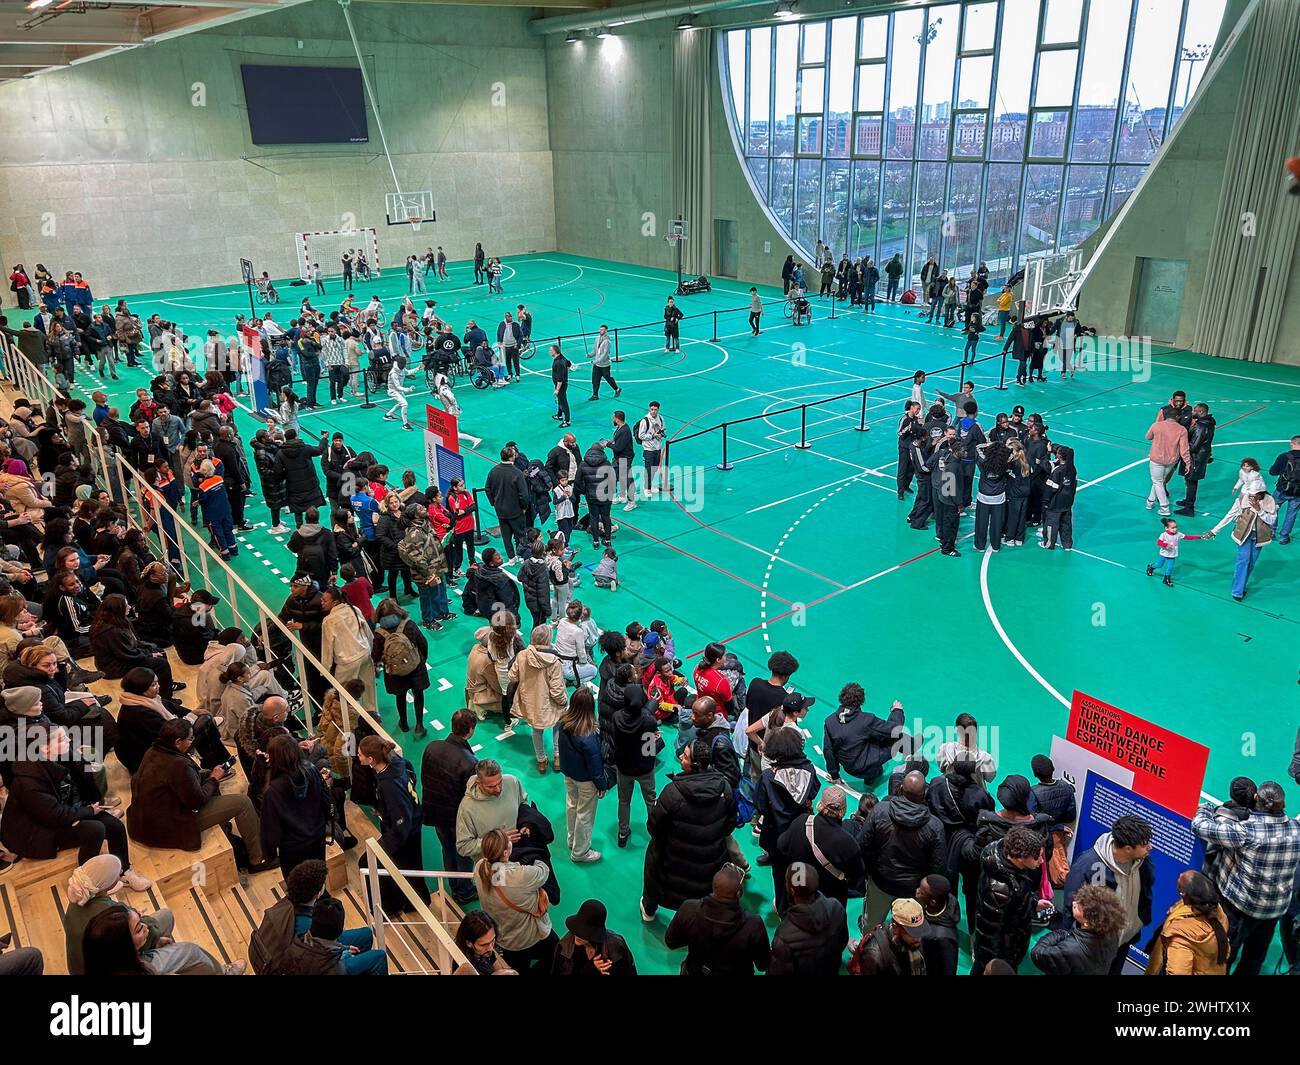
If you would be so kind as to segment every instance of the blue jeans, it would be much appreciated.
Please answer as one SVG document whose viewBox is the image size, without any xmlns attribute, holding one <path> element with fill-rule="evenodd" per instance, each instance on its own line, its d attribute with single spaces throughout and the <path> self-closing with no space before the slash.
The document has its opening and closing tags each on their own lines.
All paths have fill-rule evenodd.
<svg viewBox="0 0 1300 1065">
<path fill-rule="evenodd" d="M 427 624 L 444 616 L 449 612 L 445 578 L 436 585 L 418 584 L 417 589 L 420 603 L 422 623 Z"/>
<path fill-rule="evenodd" d="M 1156 558 L 1153 569 L 1154 574 L 1171 577 L 1174 571 L 1176 561 L 1176 557 L 1168 557 L 1161 555 Z"/>
<path fill-rule="evenodd" d="M 1257 542 L 1256 533 L 1252 531 L 1245 540 L 1238 548 L 1232 587 L 1232 594 L 1234 598 L 1239 599 L 1244 595 L 1249 578 L 1261 550 Z"/>
<path fill-rule="evenodd" d="M 442 849 L 443 863 L 442 869 L 448 871 L 471 872 L 474 864 L 470 858 L 460 855 L 456 848 L 455 829 L 445 829 L 435 824 L 434 828 Z M 473 900 L 478 896 L 472 880 L 457 879 L 444 882 L 455 899 L 462 903 Z"/>
<path fill-rule="evenodd" d="M 1278 521 L 1276 533 L 1277 542 L 1284 544 L 1289 542 L 1293 528 L 1300 513 L 1300 496 L 1288 496 L 1280 493 L 1275 497 L 1278 509 Z"/>
<path fill-rule="evenodd" d="M 343 962 L 347 975 L 387 975 L 387 958 L 385 952 L 372 949 L 373 941 L 372 931 L 367 927 L 344 930 L 336 941 L 345 947 L 358 947 L 358 953 L 354 954 L 350 952 L 343 955 Z M 300 936 L 310 931 L 311 919 L 303 915 L 296 915 L 294 925 L 294 936 Z"/>
</svg>

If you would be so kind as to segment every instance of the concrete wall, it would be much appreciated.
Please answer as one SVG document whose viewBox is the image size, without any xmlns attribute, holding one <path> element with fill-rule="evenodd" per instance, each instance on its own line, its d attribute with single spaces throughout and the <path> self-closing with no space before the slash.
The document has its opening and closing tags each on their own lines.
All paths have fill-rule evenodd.
<svg viewBox="0 0 1300 1065">
<path fill-rule="evenodd" d="M 384 228 L 384 193 L 393 189 L 372 113 L 369 144 L 255 147 L 249 138 L 239 70 L 241 63 L 355 61 L 341 13 L 332 0 L 319 0 L 301 7 L 0 87 L 0 254 L 6 264 L 43 262 L 52 270 L 80 269 L 104 295 L 237 281 L 239 256 L 278 277 L 295 274 L 294 232 L 340 228 L 350 214 L 358 226 L 379 225 L 381 256 L 388 267 L 431 244 L 442 244 L 452 258 L 466 258 L 478 239 L 492 255 L 556 247 L 544 43 L 526 30 L 528 9 L 363 4 L 352 9 L 403 189 L 433 189 L 439 222 L 413 234 L 407 227 Z M 206 106 L 194 106 L 194 84 L 206 88 Z"/>
<path fill-rule="evenodd" d="M 672 214 L 672 21 L 619 29 L 619 46 L 607 51 L 597 39 L 568 45 L 561 36 L 547 38 L 547 72 L 550 103 L 550 138 L 555 167 L 555 204 L 557 245 L 564 251 L 665 268 L 674 266 L 674 254 L 662 238 Z M 716 47 L 713 51 L 712 188 L 714 218 L 737 221 L 739 279 L 778 284 L 783 257 L 793 250 L 770 222 L 754 197 L 732 143 L 719 86 Z M 656 232 L 652 238 L 642 234 L 643 212 L 655 212 Z M 713 242 L 712 227 L 694 228 L 692 239 Z"/>
</svg>

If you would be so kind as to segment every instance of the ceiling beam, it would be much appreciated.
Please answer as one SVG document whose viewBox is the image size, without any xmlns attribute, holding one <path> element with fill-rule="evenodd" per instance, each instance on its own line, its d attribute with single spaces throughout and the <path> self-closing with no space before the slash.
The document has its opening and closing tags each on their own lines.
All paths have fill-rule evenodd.
<svg viewBox="0 0 1300 1065">
<path fill-rule="evenodd" d="M 10 24 L 7 18 L 9 11 L 0 6 L 0 45 L 27 45 L 32 44 L 109 46 L 141 43 L 150 31 L 149 17 L 120 10 L 103 12 L 93 11 L 81 15 L 54 18 L 33 27 L 22 29 L 18 28 L 21 21 Z M 24 5 L 21 10 L 26 15 L 30 15 Z"/>
<path fill-rule="evenodd" d="M 0 48 L 0 69 L 9 68 L 34 68 L 38 69 L 54 65 L 68 65 L 78 54 L 62 47 L 50 46 L 38 47 Z"/>
<path fill-rule="evenodd" d="M 278 0 L 95 0 L 95 2 L 127 7 L 168 7 L 246 9 L 252 11 L 265 12 L 295 5 L 283 3 Z"/>
</svg>

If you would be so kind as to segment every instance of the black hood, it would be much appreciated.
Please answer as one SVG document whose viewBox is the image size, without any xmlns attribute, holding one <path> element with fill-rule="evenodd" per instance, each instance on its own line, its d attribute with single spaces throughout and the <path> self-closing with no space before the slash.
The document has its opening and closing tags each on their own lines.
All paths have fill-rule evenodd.
<svg viewBox="0 0 1300 1065">
<path fill-rule="evenodd" d="M 887 799 L 888 813 L 891 820 L 900 827 L 912 829 L 918 829 L 924 826 L 932 814 L 927 806 L 915 802 L 903 795 L 901 791 Z"/>
<path fill-rule="evenodd" d="M 821 937 L 829 933 L 837 918 L 837 909 L 828 898 L 820 894 L 808 903 L 791 906 L 783 918 L 811 937 Z"/>
</svg>

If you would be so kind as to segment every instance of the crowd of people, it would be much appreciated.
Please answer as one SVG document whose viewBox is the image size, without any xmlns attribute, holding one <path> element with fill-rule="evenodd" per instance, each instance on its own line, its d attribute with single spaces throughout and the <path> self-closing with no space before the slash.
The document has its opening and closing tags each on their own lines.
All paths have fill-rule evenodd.
<svg viewBox="0 0 1300 1065">
<path fill-rule="evenodd" d="M 558 826 L 529 797 L 525 781 L 474 751 L 474 730 L 491 716 L 530 732 L 538 773 L 564 777 L 564 847 L 571 864 L 600 862 L 592 843 L 601 800 L 616 793 L 617 847 L 644 846 L 640 915 L 649 924 L 670 910 L 663 937 L 689 974 L 956 974 L 964 927 L 974 975 L 1015 972 L 1028 956 L 1043 973 L 1119 973 L 1134 945 L 1151 955 L 1150 974 L 1259 972 L 1276 929 L 1294 967 L 1300 832 L 1277 782 L 1233 781 L 1230 803 L 1202 809 L 1192 826 L 1207 845 L 1206 866 L 1178 877 L 1178 900 L 1150 941 L 1153 825 L 1122 816 L 1087 850 L 1065 858 L 1076 815 L 1074 789 L 1041 754 L 1024 774 L 1003 774 L 966 713 L 932 765 L 904 730 L 901 703 L 876 717 L 860 684 L 846 683 L 824 725 L 825 787 L 808 755 L 803 723 L 814 701 L 790 687 L 799 662 L 779 651 L 753 681 L 723 644 L 711 643 L 688 671 L 663 620 L 602 629 L 600 601 L 575 597 L 585 577 L 574 538 L 592 537 L 592 585 L 619 588 L 613 505 L 629 511 L 672 488 L 662 460 L 666 430 L 657 402 L 633 423 L 616 409 L 608 432 L 582 450 L 569 428 L 567 358 L 551 350 L 560 439 L 543 460 L 508 442 L 482 485 L 504 548 L 480 548 L 477 494 L 456 477 L 445 492 L 350 446 L 341 432 L 305 440 L 297 412 L 313 409 L 322 366 L 339 403 L 363 352 L 391 363 L 390 394 L 418 356 L 443 371 L 464 346 L 491 347 L 482 329 L 461 341 L 429 302 L 419 316 L 408 298 L 391 318 L 377 298 L 358 309 L 349 295 L 336 313 L 304 307 L 285 330 L 269 314 L 241 323 L 238 346 L 211 334 L 200 374 L 170 322 L 140 322 L 120 303 L 111 336 L 122 346 L 119 318 L 135 323 L 126 363 L 149 333 L 156 375 L 123 418 L 102 393 L 71 399 L 72 371 L 52 363 L 62 394 L 46 407 L 20 395 L 0 436 L 0 538 L 8 551 L 0 584 L 1 726 L 32 741 L 0 770 L 7 794 L 0 830 L 6 861 L 47 859 L 75 847 L 79 863 L 69 885 L 68 956 L 88 974 L 243 972 L 173 938 L 170 914 L 144 914 L 111 899 L 116 886 L 149 887 L 131 864 L 131 845 L 198 850 L 204 831 L 222 825 L 246 871 L 280 870 L 286 902 L 257 934 L 257 972 L 382 974 L 387 962 L 361 931 L 343 931 L 341 907 L 323 887 L 326 842 L 352 847 L 343 808 L 348 799 L 374 811 L 384 849 L 400 868 L 426 868 L 422 828 L 433 827 L 454 896 L 471 908 L 455 936 L 471 973 L 635 975 L 633 953 L 596 898 L 580 904 L 560 937 L 547 910 L 561 897 Z M 1026 528 L 1040 527 L 1040 546 L 1073 548 L 1074 450 L 1049 440 L 1044 419 L 1017 406 L 983 429 L 973 382 L 929 402 L 920 370 L 898 426 L 898 500 L 915 491 L 909 525 L 934 528 L 944 554 L 955 556 L 959 518 L 973 510 L 976 551 L 1023 545 Z M 278 617 L 320 664 L 295 675 L 284 647 L 211 620 L 217 598 L 182 581 L 175 513 L 208 530 L 214 549 L 234 558 L 255 474 L 275 534 L 287 535 L 297 564 Z M 424 741 L 429 635 L 445 632 L 469 645 L 463 706 L 415 764 L 350 714 L 338 688 L 374 707 L 380 674 L 402 730 Z M 1288 542 L 1300 500 L 1300 436 L 1268 471 L 1279 478 L 1275 502 L 1254 459 L 1244 460 L 1232 510 L 1241 592 L 1260 545 Z M 1165 484 L 1181 462 L 1190 508 L 1210 457 L 1214 419 L 1178 392 L 1152 426 L 1152 500 L 1168 518 Z M 286 380 L 246 448 L 233 412 L 245 378 L 237 348 L 267 359 L 267 386 L 301 375 L 303 400 Z M 95 477 L 94 435 L 109 455 L 126 458 L 158 507 L 155 527 L 129 528 L 121 498 Z M 736 839 L 752 831 L 770 874 L 775 933 L 744 903 L 751 866 Z M 497 329 L 505 376 L 515 380 L 532 319 L 523 305 Z M 131 774 L 130 808 L 107 790 L 102 760 L 111 753 Z M 611 377 L 607 343 L 593 363 L 593 400 Z M 194 693 L 172 676 L 171 656 L 200 668 Z M 1159 539 L 1160 558 L 1175 559 L 1181 534 L 1170 520 Z M 99 678 L 120 681 L 118 705 L 85 689 Z M 408 906 L 398 886 L 385 879 L 383 905 L 395 914 Z M 62 317 L 92 317 L 78 301 L 42 323 L 47 336 Z M 679 314 L 668 300 L 664 344 L 674 347 Z M 988 272 L 975 271 L 966 300 L 982 298 Z M 20 972 L 32 959 L 9 953 L 0 965 Z M 670 743 L 675 770 L 663 776 L 658 756 Z M 854 809 L 844 777 L 865 785 Z M 862 916 L 850 930 L 849 900 L 861 900 Z"/>
</svg>

